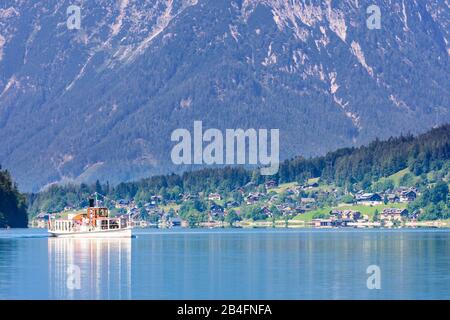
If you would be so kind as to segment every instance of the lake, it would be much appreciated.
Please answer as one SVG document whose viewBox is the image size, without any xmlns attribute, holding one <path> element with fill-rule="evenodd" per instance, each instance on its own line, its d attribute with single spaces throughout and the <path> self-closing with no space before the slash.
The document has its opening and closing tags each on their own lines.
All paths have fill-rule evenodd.
<svg viewBox="0 0 450 320">
<path fill-rule="evenodd" d="M 322 230 L 306 229 L 148 229 L 134 230 L 136 239 L 73 239 L 47 238 L 45 230 L 29 229 L 0 230 L 0 299 L 450 299 L 450 231 L 443 229 L 424 230 L 420 229 L 374 230 L 339 229 Z M 381 289 L 368 289 L 367 278 L 376 276 Z M 379 268 L 377 274 L 367 273 L 369 266 Z"/>
</svg>

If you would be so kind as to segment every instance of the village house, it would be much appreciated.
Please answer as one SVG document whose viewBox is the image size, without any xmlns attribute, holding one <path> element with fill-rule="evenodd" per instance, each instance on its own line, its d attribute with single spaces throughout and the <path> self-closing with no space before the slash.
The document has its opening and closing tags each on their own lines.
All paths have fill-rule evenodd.
<svg viewBox="0 0 450 320">
<path fill-rule="evenodd" d="M 403 217 L 404 218 L 408 217 L 408 211 L 407 209 L 399 208 L 385 208 L 380 215 L 380 220 L 385 221 L 395 221 L 393 220 L 401 221 Z"/>
<path fill-rule="evenodd" d="M 169 226 L 172 227 L 181 227 L 183 222 L 181 218 L 179 217 L 173 217 L 169 219 Z"/>
<path fill-rule="evenodd" d="M 185 194 L 180 194 L 180 196 L 179 196 L 182 200 L 183 202 L 188 201 L 194 200 L 198 198 L 198 196 L 194 194 L 188 193 L 183 193 Z"/>
<path fill-rule="evenodd" d="M 312 198 L 301 198 L 300 201 L 302 204 L 314 204 L 316 203 L 316 199 Z"/>
<path fill-rule="evenodd" d="M 377 205 L 382 204 L 382 200 L 381 196 L 377 193 L 365 193 L 361 194 L 357 194 L 355 199 L 357 204 L 366 205 Z"/>
<path fill-rule="evenodd" d="M 408 218 L 411 220 L 417 220 L 419 216 L 420 212 L 420 210 L 415 210 L 415 211 L 408 214 Z"/>
<path fill-rule="evenodd" d="M 350 220 L 355 221 L 359 220 L 361 217 L 361 213 L 359 211 L 349 210 L 344 210 L 342 213 L 342 219 Z"/>
<path fill-rule="evenodd" d="M 400 202 L 405 203 L 413 202 L 416 198 L 417 197 L 417 193 L 414 190 L 410 189 L 408 190 L 404 190 L 400 192 L 399 198 Z"/>
<path fill-rule="evenodd" d="M 261 200 L 262 194 L 260 193 L 250 193 L 249 195 L 245 197 L 245 200 L 246 204 L 250 205 L 255 203 Z"/>
<path fill-rule="evenodd" d="M 275 180 L 271 180 L 265 183 L 265 188 L 267 189 L 274 188 L 278 186 L 278 184 Z"/>
<path fill-rule="evenodd" d="M 337 219 L 349 221 L 356 221 L 360 219 L 361 219 L 361 214 L 359 211 L 349 210 L 334 210 L 329 213 Z"/>
<path fill-rule="evenodd" d="M 286 203 L 282 203 L 284 204 L 277 205 L 276 207 L 280 212 L 283 216 L 292 216 L 297 214 L 297 213 L 294 208 L 294 205 Z"/>
<path fill-rule="evenodd" d="M 162 196 L 158 195 L 154 195 L 150 197 L 150 202 L 152 205 L 156 205 L 161 202 L 163 201 Z"/>
<path fill-rule="evenodd" d="M 400 197 L 396 194 L 387 194 L 386 197 L 389 203 L 396 203 L 400 202 Z"/>
<path fill-rule="evenodd" d="M 150 218 L 150 216 L 154 216 L 157 215 L 160 219 L 164 214 L 165 213 L 163 209 L 155 208 L 153 209 L 151 209 L 147 210 L 147 212 L 149 216 Z"/>
<path fill-rule="evenodd" d="M 131 201 L 123 199 L 121 199 L 115 202 L 115 207 L 119 209 L 126 209 L 130 207 L 131 205 Z"/>
<path fill-rule="evenodd" d="M 330 228 L 336 225 L 336 222 L 332 219 L 313 219 L 312 221 L 312 225 L 315 227 Z"/>
<path fill-rule="evenodd" d="M 214 203 L 210 206 L 210 212 L 212 216 L 214 216 L 223 215 L 224 209 L 223 207 Z"/>
<path fill-rule="evenodd" d="M 291 196 L 295 194 L 296 194 L 295 189 L 289 188 L 288 187 L 285 191 L 285 194 Z"/>
<path fill-rule="evenodd" d="M 164 213 L 161 219 L 161 222 L 162 226 L 167 227 L 179 227 L 183 225 L 184 221 L 178 216 L 172 216 L 172 215 L 168 213 Z"/>
<path fill-rule="evenodd" d="M 245 189 L 242 187 L 237 188 L 235 191 L 237 191 L 242 195 L 246 194 L 245 193 Z"/>
<path fill-rule="evenodd" d="M 217 220 L 221 220 L 224 216 L 225 215 L 223 211 L 209 211 L 208 214 L 208 219 L 210 222 L 213 221 Z"/>
<path fill-rule="evenodd" d="M 236 201 L 227 201 L 225 204 L 226 207 L 228 208 L 239 207 L 239 203 Z"/>
<path fill-rule="evenodd" d="M 302 186 L 296 186 L 294 189 L 294 191 L 295 195 L 299 196 L 302 191 Z"/>
<path fill-rule="evenodd" d="M 147 218 L 148 214 L 149 213 L 145 210 L 141 210 L 136 208 L 132 208 L 128 213 L 128 214 L 132 219 L 133 220 L 144 220 Z"/>
<path fill-rule="evenodd" d="M 267 217 L 272 217 L 273 215 L 272 211 L 266 206 L 262 207 L 261 208 L 261 213 Z"/>
<path fill-rule="evenodd" d="M 294 209 L 297 214 L 302 214 L 312 210 L 312 209 L 305 206 L 299 205 L 294 208 Z"/>
<path fill-rule="evenodd" d="M 304 185 L 303 185 L 302 189 L 307 190 L 305 189 L 310 189 L 319 187 L 318 179 L 310 179 L 310 181 L 309 181 Z"/>
<path fill-rule="evenodd" d="M 254 187 L 255 186 L 255 182 L 251 181 L 249 182 L 243 186 L 239 187 L 232 191 L 237 191 L 243 195 L 246 193 L 246 189 L 247 190 Z"/>
<path fill-rule="evenodd" d="M 222 198 L 220 194 L 216 193 L 210 193 L 208 196 L 208 200 L 214 200 L 212 201 L 220 200 L 218 201 L 222 200 Z"/>
<path fill-rule="evenodd" d="M 143 207 L 148 210 L 148 209 L 156 207 L 156 205 L 150 202 L 145 202 L 147 203 L 144 203 Z"/>
<path fill-rule="evenodd" d="M 310 209 L 315 208 L 316 204 L 316 199 L 312 198 L 301 198 L 300 201 L 300 205 L 303 207 Z"/>
<path fill-rule="evenodd" d="M 47 213 L 41 212 L 34 218 L 32 222 L 32 226 L 38 228 L 47 228 L 48 226 L 48 222 L 50 218 L 51 215 Z"/>
</svg>

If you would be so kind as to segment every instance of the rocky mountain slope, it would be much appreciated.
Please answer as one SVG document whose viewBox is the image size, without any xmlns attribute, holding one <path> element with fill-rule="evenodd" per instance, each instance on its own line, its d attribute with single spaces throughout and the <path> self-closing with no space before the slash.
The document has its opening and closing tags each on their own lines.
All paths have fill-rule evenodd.
<svg viewBox="0 0 450 320">
<path fill-rule="evenodd" d="M 0 2 L 0 163 L 16 177 L 22 190 L 36 190 L 52 182 L 108 180 L 112 183 L 160 173 L 193 168 L 174 167 L 170 161 L 171 133 L 176 128 L 192 129 L 194 120 L 202 120 L 204 127 L 224 128 L 280 128 L 280 157 L 319 155 L 341 146 L 360 145 L 377 137 L 382 138 L 407 132 L 418 133 L 450 120 L 449 35 L 450 8 L 448 0 L 319 1 L 301 0 L 242 0 L 238 1 L 178 0 L 135 1 L 131 0 L 55 0 L 32 2 L 25 0 L 8 0 Z M 366 25 L 368 6 L 377 4 L 381 11 L 381 29 L 369 30 Z M 67 7 L 77 4 L 81 9 L 81 29 L 67 29 Z"/>
</svg>

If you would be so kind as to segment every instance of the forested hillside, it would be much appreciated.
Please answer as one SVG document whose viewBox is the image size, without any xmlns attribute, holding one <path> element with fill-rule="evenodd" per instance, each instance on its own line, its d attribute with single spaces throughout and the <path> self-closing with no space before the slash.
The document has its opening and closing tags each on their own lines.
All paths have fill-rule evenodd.
<svg viewBox="0 0 450 320">
<path fill-rule="evenodd" d="M 275 180 L 280 183 L 291 182 L 305 183 L 309 178 L 319 178 L 323 183 L 332 184 L 350 192 L 358 191 L 362 189 L 371 190 L 382 188 L 383 178 L 405 169 L 409 172 L 401 177 L 406 184 L 427 186 L 430 182 L 448 182 L 450 173 L 450 125 L 445 125 L 418 136 L 404 136 L 383 141 L 376 140 L 368 145 L 358 148 L 347 148 L 328 153 L 326 156 L 307 159 L 300 157 L 282 162 L 278 175 L 266 177 L 260 175 L 258 170 L 250 171 L 240 167 L 228 167 L 220 169 L 206 169 L 185 173 L 181 175 L 172 174 L 152 177 L 135 182 L 123 183 L 113 187 L 107 183 L 103 183 L 59 186 L 55 185 L 40 193 L 29 195 L 31 213 L 42 211 L 58 211 L 67 206 L 76 207 L 85 205 L 89 195 L 96 191 L 113 199 L 134 199 L 138 201 L 148 201 L 152 195 L 160 195 L 166 200 L 179 200 L 182 194 L 202 192 L 206 194 L 210 192 L 231 193 L 240 187 L 257 188 L 267 180 Z"/>
<path fill-rule="evenodd" d="M 0 168 L 0 228 L 8 227 L 26 227 L 28 222 L 27 215 L 25 196 L 19 193 L 16 186 L 13 182 L 11 177 L 8 171 L 1 170 L 1 165 Z"/>
<path fill-rule="evenodd" d="M 261 0 L 173 0 L 131 1 L 123 0 L 31 1 L 1 0 L 0 5 L 0 135 L 2 142 L 0 161 L 13 175 L 23 191 L 34 192 L 53 182 L 94 183 L 97 179 L 115 184 L 170 172 L 182 173 L 186 168 L 174 165 L 170 158 L 172 131 L 179 128 L 192 129 L 193 121 L 202 120 L 205 128 L 231 129 L 238 128 L 280 128 L 280 156 L 282 160 L 297 156 L 321 156 L 338 148 L 364 145 L 376 138 L 385 139 L 410 132 L 417 134 L 450 121 L 449 45 L 450 41 L 448 1 L 436 0 L 418 1 L 396 0 L 385 1 Z M 66 11 L 70 4 L 81 6 L 81 29 L 68 30 Z M 366 26 L 368 6 L 379 5 L 381 13 L 381 28 L 372 30 Z M 318 173 L 323 165 L 307 162 Z M 303 164 L 294 162 L 293 166 L 301 169 Z M 294 171 L 281 179 L 298 175 Z"/>
<path fill-rule="evenodd" d="M 319 177 L 323 180 L 347 187 L 348 190 L 363 189 L 368 188 L 375 181 L 382 177 L 388 176 L 408 167 L 412 173 L 419 176 L 428 172 L 448 168 L 448 162 L 450 158 L 450 125 L 445 125 L 416 137 L 411 135 L 392 138 L 386 141 L 377 140 L 366 146 L 342 149 L 329 153 L 325 156 L 311 159 L 298 158 L 284 162 L 280 167 L 279 176 L 280 182 L 299 181 L 312 177 Z"/>
</svg>

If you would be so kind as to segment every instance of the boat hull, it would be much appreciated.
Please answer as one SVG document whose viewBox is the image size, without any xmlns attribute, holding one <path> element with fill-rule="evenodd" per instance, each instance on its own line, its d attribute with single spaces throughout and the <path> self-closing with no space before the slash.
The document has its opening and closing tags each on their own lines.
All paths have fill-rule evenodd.
<svg viewBox="0 0 450 320">
<path fill-rule="evenodd" d="M 128 238 L 132 237 L 132 230 L 129 228 L 125 229 L 113 230 L 86 231 L 87 232 L 62 232 L 48 231 L 50 236 L 54 237 L 73 238 Z"/>
</svg>

